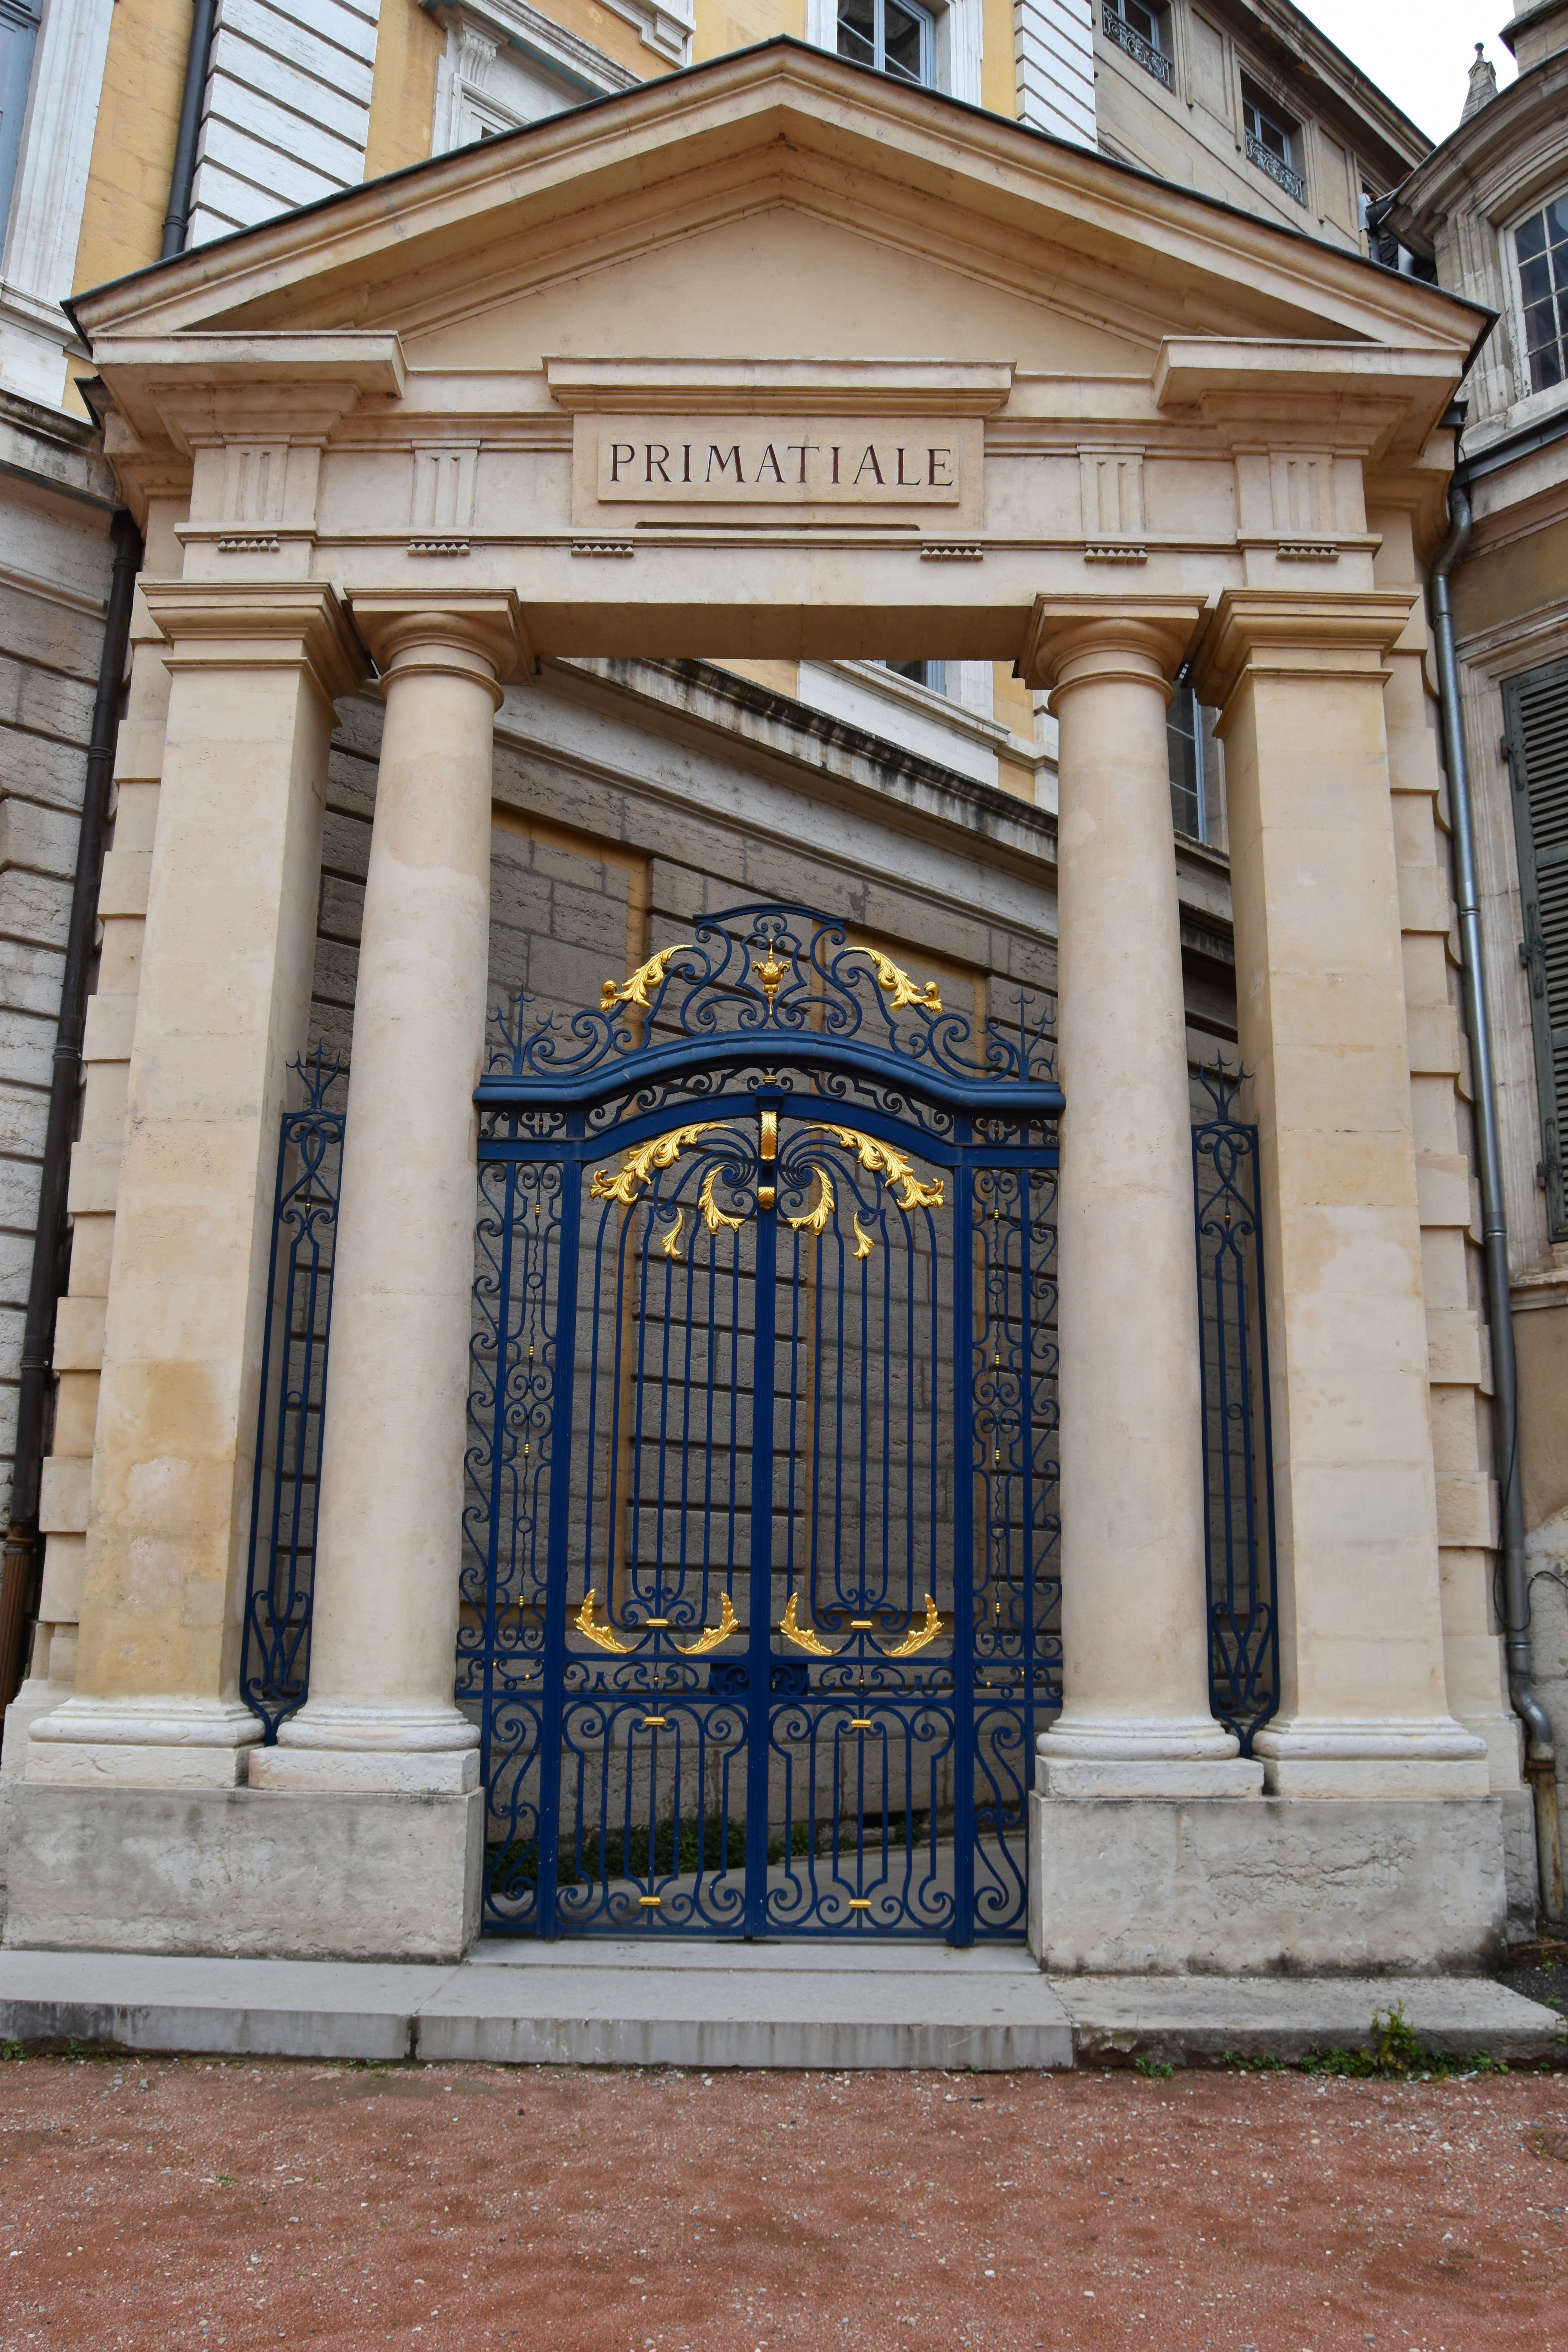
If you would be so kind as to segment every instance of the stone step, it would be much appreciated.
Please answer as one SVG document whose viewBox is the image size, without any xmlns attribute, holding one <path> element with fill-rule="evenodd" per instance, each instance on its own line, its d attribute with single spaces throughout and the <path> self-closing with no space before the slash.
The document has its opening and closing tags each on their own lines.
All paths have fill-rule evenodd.
<svg viewBox="0 0 1568 2352">
<path fill-rule="evenodd" d="M 1485 1979 L 1278 1979 L 1083 1978 L 1046 1979 L 1018 1949 L 655 1943 L 651 1941 L 560 1944 L 483 1943 L 461 1967 L 207 1958 L 7 1950 L 0 1954 L 0 2038 L 32 2045 L 74 2042 L 142 2051 L 395 2061 L 847 2069 L 883 2067 L 992 2071 L 1070 2067 L 1079 2059 L 1213 2063 L 1226 2051 L 1298 2060 L 1314 2041 L 1356 2047 L 1368 2036 L 1373 2011 L 1401 2000 L 1420 2038 L 1445 2051 L 1518 2061 L 1551 2054 L 1568 2032 L 1561 2016 Z"/>
</svg>

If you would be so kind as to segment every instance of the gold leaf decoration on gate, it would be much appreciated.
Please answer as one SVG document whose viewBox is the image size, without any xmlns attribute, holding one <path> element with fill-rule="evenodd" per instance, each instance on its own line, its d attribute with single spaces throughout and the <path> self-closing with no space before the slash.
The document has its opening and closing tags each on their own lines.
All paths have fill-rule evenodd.
<svg viewBox="0 0 1568 2352">
<path fill-rule="evenodd" d="M 627 1654 L 635 1644 L 620 1640 L 610 1627 L 595 1622 L 594 1614 L 595 1589 L 590 1588 L 574 1622 L 577 1630 L 602 1649 L 618 1654 Z"/>
<path fill-rule="evenodd" d="M 895 1011 L 911 1006 L 936 1013 L 943 1010 L 936 981 L 928 981 L 922 989 L 910 975 L 884 952 L 873 948 L 857 948 L 847 952 L 865 955 L 874 966 L 879 985 L 889 997 L 889 1009 Z"/>
<path fill-rule="evenodd" d="M 886 1189 L 897 1192 L 899 1206 L 904 1210 L 942 1208 L 944 1204 L 943 1181 L 939 1178 L 927 1181 L 917 1177 L 910 1160 L 876 1139 L 847 1127 L 813 1121 L 810 1131 L 831 1134 L 842 1144 L 855 1152 L 861 1166 L 882 1178 Z"/>
<path fill-rule="evenodd" d="M 911 1627 L 902 1641 L 894 1646 L 884 1649 L 882 1654 L 890 1659 L 906 1657 L 914 1654 L 937 1638 L 942 1630 L 942 1622 L 933 1596 L 928 1593 L 926 1597 L 926 1615 L 922 1625 Z"/>
<path fill-rule="evenodd" d="M 813 1655 L 830 1658 L 837 1653 L 833 1647 L 824 1643 L 812 1628 L 799 1626 L 797 1620 L 797 1595 L 792 1591 L 779 1630 L 787 1642 Z"/>
<path fill-rule="evenodd" d="M 643 1186 L 650 1182 L 654 1174 L 673 1165 L 683 1150 L 723 1122 L 702 1122 L 679 1128 L 627 1151 L 615 1173 L 603 1170 L 595 1171 L 590 1188 L 590 1198 L 617 1201 L 627 1206 L 634 1205 Z"/>
<path fill-rule="evenodd" d="M 699 1194 L 699 1207 L 710 1234 L 716 1234 L 721 1225 L 738 1233 L 745 1220 L 744 1213 L 737 1215 L 727 1213 L 719 1207 L 714 1197 L 714 1186 L 719 1171 L 717 1165 L 710 1169 L 705 1177 Z"/>
<path fill-rule="evenodd" d="M 853 1255 L 857 1260 L 865 1259 L 870 1255 L 877 1244 L 875 1236 L 862 1229 L 858 1211 L 852 1214 L 852 1224 L 855 1240 Z"/>
<path fill-rule="evenodd" d="M 660 1244 L 663 1254 L 669 1259 L 678 1263 L 682 1262 L 681 1257 L 680 1243 L 686 1212 L 684 1207 L 677 1207 L 674 1227 L 662 1236 Z"/>
<path fill-rule="evenodd" d="M 836 1204 L 836 1197 L 831 1180 L 826 1171 L 819 1168 L 814 1171 L 818 1189 L 818 1196 L 815 1206 L 799 1217 L 787 1217 L 784 1222 L 795 1231 L 808 1230 L 819 1235 L 826 1230 Z"/>
<path fill-rule="evenodd" d="M 721 1595 L 721 1619 L 718 1626 L 705 1629 L 696 1642 L 688 1645 L 673 1644 L 681 1654 L 689 1657 L 699 1656 L 721 1645 L 737 1630 L 738 1622 L 728 1591 Z"/>
<path fill-rule="evenodd" d="M 693 942 L 682 942 L 658 950 L 623 982 L 606 979 L 602 984 L 601 1011 L 607 1013 L 616 1003 L 634 1004 L 651 1011 L 654 992 L 662 984 L 669 962 L 676 954 L 695 946 Z"/>
</svg>

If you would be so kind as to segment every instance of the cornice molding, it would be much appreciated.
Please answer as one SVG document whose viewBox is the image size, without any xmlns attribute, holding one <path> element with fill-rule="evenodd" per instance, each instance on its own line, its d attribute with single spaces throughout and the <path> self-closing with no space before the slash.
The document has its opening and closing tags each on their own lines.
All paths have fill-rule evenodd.
<svg viewBox="0 0 1568 2352">
<path fill-rule="evenodd" d="M 1203 596 L 1188 598 L 1136 594 L 1098 595 L 1041 595 L 1036 602 L 1015 672 L 1028 688 L 1058 693 L 1066 683 L 1067 668 L 1091 662 L 1097 677 L 1119 676 L 1146 685 L 1156 676 L 1167 682 L 1181 667 L 1203 621 L 1205 606 Z"/>
<path fill-rule="evenodd" d="M 1439 143 L 1405 182 L 1388 215 L 1386 227 L 1413 250 L 1430 256 L 1438 229 L 1450 215 L 1464 209 L 1487 215 L 1514 210 L 1520 190 L 1547 164 L 1568 170 L 1563 159 L 1562 125 L 1568 104 L 1568 54 L 1566 50 L 1523 74 Z"/>
<path fill-rule="evenodd" d="M 1345 677 L 1379 680 L 1389 675 L 1383 666 L 1420 602 L 1418 591 L 1281 591 L 1243 588 L 1225 590 L 1192 660 L 1192 683 L 1201 703 L 1223 711 L 1244 676 L 1270 674 L 1321 678 Z"/>
<path fill-rule="evenodd" d="M 147 609 L 170 647 L 163 658 L 168 669 L 247 669 L 304 667 L 330 702 L 359 690 L 367 669 L 363 650 L 334 591 L 325 583 L 143 581 L 138 583 Z"/>
</svg>

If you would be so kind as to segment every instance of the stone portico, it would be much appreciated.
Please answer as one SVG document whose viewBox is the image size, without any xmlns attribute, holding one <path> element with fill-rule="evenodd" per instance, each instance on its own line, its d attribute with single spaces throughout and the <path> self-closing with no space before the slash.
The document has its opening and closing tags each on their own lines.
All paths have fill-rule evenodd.
<svg viewBox="0 0 1568 2352">
<path fill-rule="evenodd" d="M 781 41 L 424 166 L 85 296 L 76 307 L 111 402 L 110 452 L 148 536 L 116 843 L 139 929 L 106 955 L 77 1207 L 103 1280 L 102 1349 L 72 1408 L 91 1425 L 74 1685 L 40 1677 L 14 1815 L 8 1943 L 30 1947 L 452 1959 L 476 1933 L 484 1807 L 473 1725 L 453 1702 L 479 1075 L 487 991 L 493 714 L 546 657 L 1011 659 L 1058 715 L 1063 1713 L 1040 1743 L 1032 1834 L 1031 1946 L 1053 1969 L 1430 1969 L 1477 1962 L 1502 1936 L 1520 1759 L 1489 1602 L 1491 1487 L 1477 1433 L 1483 1347 L 1464 1273 L 1469 1212 L 1436 740 L 1425 676 L 1422 562 L 1442 535 L 1451 400 L 1482 318 L 1461 301 L 1044 138 Z M 1187 1055 L 1164 722 L 1173 680 L 1187 665 L 1226 743 L 1241 1051 L 1261 1140 L 1283 1704 L 1249 1759 L 1209 1713 Z M 307 1029 L 331 706 L 374 677 L 386 705 L 354 1011 L 309 1701 L 268 1748 L 237 1686 L 277 1137 Z"/>
</svg>

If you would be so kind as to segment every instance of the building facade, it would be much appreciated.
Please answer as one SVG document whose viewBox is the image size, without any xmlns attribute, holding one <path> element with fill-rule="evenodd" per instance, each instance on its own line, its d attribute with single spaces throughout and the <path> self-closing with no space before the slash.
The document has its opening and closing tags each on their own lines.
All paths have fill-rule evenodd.
<svg viewBox="0 0 1568 2352">
<path fill-rule="evenodd" d="M 1534 1914 L 1536 1859 L 1491 1587 L 1498 1533 L 1446 823 L 1422 598 L 1444 532 L 1447 413 L 1486 319 L 1364 257 L 1363 202 L 1405 182 L 1426 142 L 1285 0 L 1264 6 L 895 0 L 781 22 L 640 5 L 62 5 L 35 30 L 14 174 L 0 363 L 42 480 L 52 444 L 80 449 L 84 610 L 107 593 L 109 517 L 122 499 L 144 537 L 72 1165 L 28 1673 L 5 1738 L 16 1940 L 172 1948 L 454 1952 L 486 1920 L 654 1927 L 717 1875 L 760 1921 L 865 1806 L 788 1812 L 773 1786 L 816 1769 L 816 1732 L 778 1733 L 773 1763 L 750 1746 L 774 1670 L 835 1726 L 898 1634 L 946 1680 L 876 1834 L 904 1856 L 896 1922 L 884 1891 L 816 1926 L 1023 1933 L 1057 1966 L 1398 1965 L 1474 1958 Z M 626 1374 L 637 1435 L 585 1446 L 536 1600 L 498 1583 L 499 1487 L 475 1486 L 485 1360 L 468 1029 L 517 990 L 567 1031 L 602 1003 L 631 1004 L 620 1053 L 647 1049 L 697 968 L 668 961 L 694 925 L 739 907 L 816 908 L 916 1021 L 938 1009 L 987 1035 L 1021 995 L 1057 1043 L 1061 1359 L 1025 1420 L 1048 1469 L 1022 1534 L 1029 1633 L 953 1646 L 959 1574 L 952 1391 L 929 1434 L 867 1439 L 873 1353 L 837 1326 L 836 1403 L 862 1416 L 858 1496 L 836 1486 L 836 1541 L 905 1545 L 903 1612 L 861 1587 L 824 1600 L 752 1528 L 702 1593 L 701 1800 L 512 1696 L 526 1738 L 496 1727 L 506 1619 L 555 1704 L 595 1654 L 633 1651 L 664 1622 L 637 1582 L 647 1546 L 663 1559 L 668 1401 L 758 1446 L 765 1171 L 664 1198 L 629 1163 L 595 1165 L 590 1199 L 613 1197 L 671 1268 L 701 1224 L 734 1251 L 730 1370 Z M 1215 1519 L 1194 1432 L 1242 1306 L 1193 1319 L 1193 1076 L 1227 1050 L 1248 1070 L 1268 1373 L 1249 1372 L 1247 1625 L 1277 1655 L 1266 1727 L 1236 1732 L 1216 1696 Z M 279 1120 L 305 1114 L 291 1066 L 316 1042 L 352 1066 L 334 1246 L 331 1410 L 280 1437 L 274 1286 Z M 317 1578 L 308 1700 L 269 1709 L 248 1666 L 258 1512 L 304 1496 L 288 1574 Z M 889 1317 L 893 1259 L 847 1165 L 800 1160 L 779 1233 L 849 1248 Z M 963 1252 L 910 1243 L 905 1292 L 936 1318 L 928 1355 L 957 1363 Z M 77 174 L 28 246 L 51 90 L 76 92 Z M 803 1478 L 824 1455 L 820 1368 L 768 1375 Z M 565 1558 L 600 1505 L 615 1521 L 565 1627 Z M 784 1547 L 826 1524 L 793 1465 L 769 1539 Z M 915 1396 L 913 1345 L 882 1346 L 883 1418 Z M 646 1274 L 612 1329 L 672 1337 Z M 379 1887 L 342 1896 L 348 1850 L 382 1853 Z M 868 1504 L 865 1464 L 931 1499 Z M 456 837 L 413 781 L 424 764 L 470 832 Z M 1285 1895 L 1271 1911 L 1247 1891 L 1265 1846 Z M 754 1728 L 721 1740 L 714 1710 L 748 1692 Z M 797 928 L 787 972 L 835 988 Z M 62 332 L 39 288 L 80 290 Z"/>
</svg>

